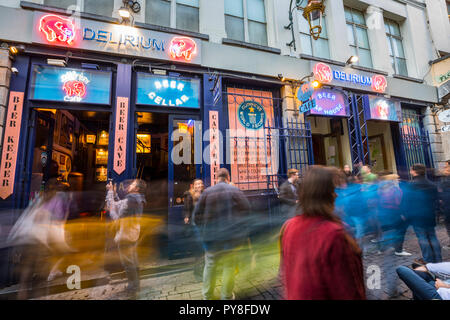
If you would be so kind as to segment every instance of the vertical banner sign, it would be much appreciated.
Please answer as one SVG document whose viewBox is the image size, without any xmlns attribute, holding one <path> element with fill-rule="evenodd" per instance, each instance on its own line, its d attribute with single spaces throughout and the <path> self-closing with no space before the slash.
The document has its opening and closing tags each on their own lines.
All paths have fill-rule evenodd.
<svg viewBox="0 0 450 320">
<path fill-rule="evenodd" d="M 127 134 L 128 112 L 128 102 L 129 102 L 127 97 L 117 97 L 115 132 L 114 157 L 114 165 L 113 167 L 115 172 L 120 175 L 125 171 L 126 165 Z"/>
<path fill-rule="evenodd" d="M 211 179 L 211 187 L 217 183 L 217 174 L 220 168 L 219 151 L 220 153 L 219 130 L 219 126 L 218 111 L 209 111 L 210 139 L 210 157 Z"/>
<path fill-rule="evenodd" d="M 11 91 L 9 100 L 3 145 L 3 150 L 0 174 L 1 179 L 0 188 L 0 198 L 5 199 L 13 193 L 15 178 L 16 167 L 18 150 L 23 107 L 24 93 Z"/>
<path fill-rule="evenodd" d="M 270 135 L 266 126 L 272 127 L 274 123 L 273 98 L 271 92 L 265 91 L 251 90 L 235 88 L 228 88 L 228 115 L 229 113 L 230 142 L 231 180 L 242 190 L 259 190 L 268 188 L 273 188 L 273 182 L 277 182 L 275 176 L 274 180 L 268 177 L 277 173 L 278 170 L 277 165 L 278 147 L 274 140 L 274 132 L 272 131 Z M 271 180 L 268 186 L 268 178 Z"/>
</svg>

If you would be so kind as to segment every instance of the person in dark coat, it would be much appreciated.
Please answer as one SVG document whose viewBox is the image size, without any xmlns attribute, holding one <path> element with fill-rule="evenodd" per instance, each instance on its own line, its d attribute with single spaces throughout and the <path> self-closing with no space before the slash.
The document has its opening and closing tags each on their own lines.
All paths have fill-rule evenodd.
<svg viewBox="0 0 450 320">
<path fill-rule="evenodd" d="M 204 251 L 201 245 L 201 239 L 199 239 L 198 229 L 192 222 L 192 216 L 195 206 L 204 190 L 204 185 L 202 179 L 195 179 L 191 185 L 189 190 L 184 193 L 184 203 L 183 210 L 184 222 L 187 226 L 191 232 L 187 232 L 190 236 L 184 241 L 188 246 L 187 250 L 193 253 L 194 258 L 195 256 L 194 269 L 194 274 L 197 278 L 201 278 L 202 273 L 204 268 L 203 259 L 202 260 Z"/>
<path fill-rule="evenodd" d="M 284 217 L 292 218 L 295 214 L 298 201 L 297 192 L 298 170 L 294 169 L 288 169 L 288 178 L 280 187 L 280 192 L 279 197 L 281 204 L 280 211 L 281 209 L 281 215 Z"/>
<path fill-rule="evenodd" d="M 236 248 L 244 244 L 248 238 L 248 232 L 245 220 L 249 213 L 250 205 L 243 192 L 236 187 L 229 184 L 230 180 L 230 175 L 227 169 L 223 168 L 218 171 L 218 183 L 206 189 L 202 194 L 194 210 L 193 217 L 194 223 L 199 229 L 200 236 L 204 244 L 205 252 L 205 266 L 203 276 L 203 288 L 202 293 L 205 300 L 213 299 L 213 295 L 217 278 L 216 269 L 219 264 L 223 264 L 222 279 L 222 286 L 221 299 L 232 299 L 234 295 L 233 293 L 235 272 L 237 264 L 235 252 Z"/>
<path fill-rule="evenodd" d="M 340 219 L 335 213 L 335 180 L 336 170 L 320 166 L 312 166 L 306 173 L 299 192 L 300 203 L 303 213 L 287 221 L 283 227 L 280 235 L 281 253 L 280 271 L 286 300 L 358 300 L 365 299 L 364 275 L 361 255 L 361 251 L 355 240 L 348 235 Z"/>
<path fill-rule="evenodd" d="M 436 215 L 438 207 L 438 189 L 436 185 L 427 179 L 425 175 L 426 171 L 426 167 L 422 164 L 414 164 L 410 170 L 412 181 L 409 186 L 405 188 L 403 203 L 404 206 L 403 211 L 410 220 L 419 242 L 423 258 L 419 263 L 437 263 L 442 261 L 441 250 L 440 244 L 435 231 L 437 217 Z"/>
</svg>

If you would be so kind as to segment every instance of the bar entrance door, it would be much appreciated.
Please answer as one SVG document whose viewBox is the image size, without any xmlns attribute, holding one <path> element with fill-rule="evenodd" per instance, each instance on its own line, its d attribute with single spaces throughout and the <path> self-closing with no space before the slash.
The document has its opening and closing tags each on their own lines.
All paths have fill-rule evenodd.
<svg viewBox="0 0 450 320">
<path fill-rule="evenodd" d="M 189 191 L 191 185 L 196 178 L 201 178 L 202 151 L 201 134 L 201 124 L 197 116 L 179 115 L 169 115 L 169 159 L 168 200 L 168 225 L 169 259 L 181 258 L 190 255 L 193 241 L 192 226 L 184 224 L 183 210 L 184 202 L 184 193 Z"/>
</svg>

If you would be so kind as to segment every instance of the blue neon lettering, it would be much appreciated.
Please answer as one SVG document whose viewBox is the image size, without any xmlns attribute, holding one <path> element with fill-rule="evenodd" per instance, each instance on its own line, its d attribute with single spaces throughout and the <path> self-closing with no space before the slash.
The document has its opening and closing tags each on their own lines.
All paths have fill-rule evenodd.
<svg viewBox="0 0 450 320">
<path fill-rule="evenodd" d="M 106 43 L 107 41 L 107 36 L 108 32 L 103 30 L 98 30 L 97 33 L 97 40 L 98 42 L 102 42 Z"/>
<path fill-rule="evenodd" d="M 83 40 L 93 40 L 95 37 L 95 32 L 93 30 L 89 28 L 85 28 L 83 34 Z M 91 38 L 87 37 L 87 32 L 91 32 Z"/>
</svg>

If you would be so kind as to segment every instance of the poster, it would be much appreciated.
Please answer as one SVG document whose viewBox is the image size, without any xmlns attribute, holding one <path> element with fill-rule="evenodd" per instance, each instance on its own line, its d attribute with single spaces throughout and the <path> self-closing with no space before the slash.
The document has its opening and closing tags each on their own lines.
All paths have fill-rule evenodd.
<svg viewBox="0 0 450 320">
<path fill-rule="evenodd" d="M 277 177 L 271 175 L 276 175 L 278 171 L 278 146 L 275 132 L 272 129 L 269 136 L 269 128 L 274 126 L 273 98 L 271 92 L 245 89 L 232 88 L 228 88 L 229 142 L 229 160 L 231 164 L 231 181 L 242 190 L 252 190 L 273 189 L 273 183 L 277 183 Z"/>
</svg>

